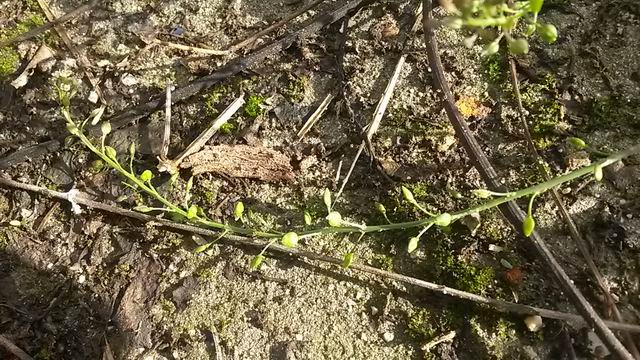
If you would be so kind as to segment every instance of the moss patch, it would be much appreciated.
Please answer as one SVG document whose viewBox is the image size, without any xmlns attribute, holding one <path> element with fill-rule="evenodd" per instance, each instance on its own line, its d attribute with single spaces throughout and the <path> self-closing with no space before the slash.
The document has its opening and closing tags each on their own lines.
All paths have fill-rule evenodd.
<svg viewBox="0 0 640 360">
<path fill-rule="evenodd" d="M 287 86 L 283 94 L 290 102 L 294 103 L 298 103 L 304 100 L 310 81 L 309 76 L 305 75 L 298 75 L 300 76 L 292 75 L 288 75 L 288 81 Z"/>
<path fill-rule="evenodd" d="M 42 25 L 45 21 L 40 15 L 32 14 L 28 14 L 14 26 L 6 29 L 0 30 L 0 40 L 4 40 L 9 39 L 24 33 L 35 27 Z M 0 80 L 5 78 L 17 71 L 20 64 L 20 55 L 12 46 L 7 46 L 0 49 Z"/>
<path fill-rule="evenodd" d="M 264 113 L 264 110 L 262 106 L 265 100 L 265 98 L 261 96 L 257 95 L 251 95 L 247 100 L 244 107 L 244 111 L 246 115 L 252 118 L 256 118 Z"/>
<path fill-rule="evenodd" d="M 601 130 L 606 129 L 610 130 L 617 129 L 621 126 L 628 128 L 630 127 L 636 130 L 640 130 L 640 116 L 638 112 L 640 109 L 640 100 L 627 100 L 617 93 L 612 95 L 596 98 L 590 101 L 587 106 L 587 117 L 589 121 L 586 125 L 587 131 Z"/>
<path fill-rule="evenodd" d="M 540 149 L 545 149 L 558 140 L 555 134 L 555 129 L 562 119 L 563 115 L 563 109 L 560 103 L 556 100 L 557 96 L 556 91 L 556 80 L 554 76 L 550 74 L 546 74 L 541 77 L 540 81 L 533 83 L 521 83 L 520 88 L 523 106 L 529 113 L 528 119 L 530 120 L 530 131 L 536 146 Z"/>
</svg>

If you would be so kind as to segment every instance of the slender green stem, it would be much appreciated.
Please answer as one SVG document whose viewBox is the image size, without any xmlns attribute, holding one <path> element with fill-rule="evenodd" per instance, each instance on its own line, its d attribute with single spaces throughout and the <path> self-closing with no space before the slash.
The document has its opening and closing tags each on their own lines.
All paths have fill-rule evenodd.
<svg viewBox="0 0 640 360">
<path fill-rule="evenodd" d="M 640 143 L 626 150 L 609 156 L 593 164 L 535 185 L 516 191 L 507 193 L 502 197 L 490 200 L 470 208 L 450 214 L 452 222 L 471 214 L 494 208 L 504 203 L 528 196 L 532 196 L 528 206 L 530 212 L 534 197 L 555 187 L 583 176 L 593 174 L 595 169 L 599 167 L 605 167 L 631 155 L 640 152 Z M 88 149 L 93 152 L 130 182 L 129 186 L 146 193 L 164 205 L 164 211 L 175 213 L 187 218 L 187 209 L 176 205 L 160 194 L 150 182 L 146 182 L 141 179 L 132 171 L 125 170 L 116 159 L 108 156 L 94 145 L 81 130 L 74 133 Z M 429 213 L 430 217 L 414 221 L 373 225 L 361 225 L 342 221 L 345 226 L 335 227 L 324 227 L 300 232 L 298 236 L 306 238 L 323 234 L 348 233 L 358 233 L 362 234 L 376 232 L 423 227 L 421 234 L 436 223 L 439 215 Z M 235 226 L 210 220 L 204 217 L 197 215 L 191 217 L 190 222 L 206 227 L 222 230 L 224 234 L 239 234 L 256 237 L 274 239 L 268 244 L 272 244 L 283 235 L 279 232 L 269 232 L 248 228 Z M 67 112 L 65 116 L 69 124 L 75 126 Z"/>
</svg>

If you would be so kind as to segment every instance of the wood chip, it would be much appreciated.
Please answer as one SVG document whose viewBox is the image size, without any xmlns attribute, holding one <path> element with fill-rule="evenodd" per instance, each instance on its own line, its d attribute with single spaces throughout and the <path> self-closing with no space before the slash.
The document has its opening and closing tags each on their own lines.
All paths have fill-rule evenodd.
<svg viewBox="0 0 640 360">
<path fill-rule="evenodd" d="M 288 157 L 281 153 L 267 148 L 255 146 L 241 145 L 219 145 L 206 147 L 201 151 L 188 157 L 180 164 L 181 168 L 191 168 L 194 175 L 209 172 L 214 172 L 223 174 L 231 177 L 252 178 L 270 182 L 281 181 L 292 181 L 294 177 L 293 170 Z"/>
</svg>

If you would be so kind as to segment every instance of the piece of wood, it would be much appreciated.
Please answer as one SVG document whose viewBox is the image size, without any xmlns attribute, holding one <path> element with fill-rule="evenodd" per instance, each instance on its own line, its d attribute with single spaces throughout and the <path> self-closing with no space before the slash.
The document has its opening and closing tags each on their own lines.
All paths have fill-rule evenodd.
<svg viewBox="0 0 640 360">
<path fill-rule="evenodd" d="M 191 168 L 194 175 L 209 172 L 220 173 L 231 177 L 250 178 L 271 182 L 284 181 L 292 181 L 294 177 L 293 169 L 287 156 L 274 150 L 263 147 L 244 145 L 218 145 L 205 147 L 202 151 L 189 156 L 179 165 L 183 168 Z"/>
</svg>

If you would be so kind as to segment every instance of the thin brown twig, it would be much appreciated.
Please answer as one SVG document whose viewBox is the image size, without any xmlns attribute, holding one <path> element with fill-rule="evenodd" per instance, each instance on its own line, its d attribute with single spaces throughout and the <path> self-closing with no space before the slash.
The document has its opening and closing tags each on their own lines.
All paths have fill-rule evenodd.
<svg viewBox="0 0 640 360">
<path fill-rule="evenodd" d="M 20 360 L 33 360 L 33 358 L 17 346 L 7 338 L 5 336 L 1 335 L 0 336 L 0 345 Z"/>
<path fill-rule="evenodd" d="M 218 55 L 216 56 L 227 55 L 233 52 L 226 50 L 218 50 L 192 46 L 181 44 L 171 42 L 158 39 L 152 39 L 152 43 L 169 47 L 174 48 L 179 50 L 190 51 L 204 54 L 209 55 Z"/>
<path fill-rule="evenodd" d="M 551 190 L 552 197 L 565 223 L 569 229 L 570 234 L 586 263 L 592 275 L 605 297 L 605 300 L 608 306 L 612 311 L 616 321 L 622 322 L 622 318 L 603 276 L 590 253 L 586 242 L 566 208 L 557 189 L 553 188 Z M 525 136 L 526 141 L 539 171 L 543 176 L 545 180 L 549 180 L 551 176 L 547 168 L 543 164 L 543 160 L 538 152 L 530 132 L 523 105 L 517 75 L 516 65 L 514 59 L 510 57 L 509 62 L 511 81 L 514 90 L 519 117 Z M 635 359 L 640 359 L 640 353 L 630 334 L 626 333 L 622 333 L 623 339 L 628 350 L 631 352 Z"/>
<path fill-rule="evenodd" d="M 49 20 L 49 22 L 15 37 L 1 41 L 0 42 L 0 48 L 19 42 L 25 41 L 44 33 L 56 26 L 60 25 L 72 20 L 86 12 L 92 10 L 94 6 L 98 3 L 98 0 L 92 0 L 58 18 L 53 20 Z"/>
<path fill-rule="evenodd" d="M 428 57 L 435 85 L 441 92 L 444 98 L 444 108 L 467 154 L 480 174 L 490 190 L 503 193 L 508 191 L 501 183 L 496 172 L 467 124 L 462 118 L 455 103 L 453 95 L 444 74 L 444 69 L 439 55 L 437 41 L 435 36 L 434 21 L 432 11 L 432 0 L 423 0 L 424 8 L 423 24 Z M 563 269 L 555 258 L 538 232 L 534 230 L 528 238 L 531 246 L 535 249 L 539 258 L 550 271 L 554 278 L 564 291 L 577 309 L 584 317 L 585 321 L 595 328 L 596 333 L 612 352 L 622 359 L 634 359 L 630 354 L 607 326 Z M 500 210 L 514 228 L 522 235 L 522 224 L 526 214 L 515 202 L 511 201 L 500 206 Z"/>
<path fill-rule="evenodd" d="M 574 314 L 499 300 L 467 292 L 396 273 L 361 264 L 352 264 L 349 269 L 371 274 L 387 279 L 401 282 L 428 290 L 438 294 L 469 301 L 489 307 L 499 312 L 526 315 L 539 315 L 546 318 L 559 320 L 575 324 L 588 325 L 581 316 Z M 89 199 L 82 194 L 77 193 L 72 197 L 75 203 L 94 209 L 139 220 L 148 224 L 210 237 L 218 237 L 220 233 L 215 231 L 187 224 L 172 221 L 117 207 Z M 290 248 L 277 244 L 272 244 L 268 247 L 268 251 L 290 255 L 302 259 L 308 259 L 342 266 L 343 259 L 323 255 L 309 251 L 294 248 Z M 69 193 L 61 192 L 30 184 L 18 182 L 0 176 L 0 185 L 7 187 L 33 192 L 44 196 L 69 201 Z M 228 244 L 263 249 L 268 242 L 262 240 L 227 234 L 222 240 Z M 606 325 L 612 329 L 629 331 L 640 334 L 640 326 L 610 321 L 605 321 Z"/>
</svg>

